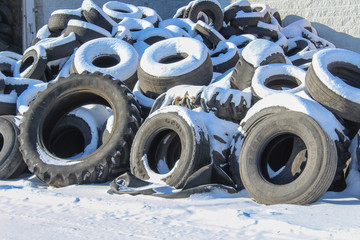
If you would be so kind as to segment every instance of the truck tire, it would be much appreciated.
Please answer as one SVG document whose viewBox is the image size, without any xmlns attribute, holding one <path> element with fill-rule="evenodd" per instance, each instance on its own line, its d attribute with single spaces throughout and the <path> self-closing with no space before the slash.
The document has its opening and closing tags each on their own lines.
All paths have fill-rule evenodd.
<svg viewBox="0 0 360 240">
<path fill-rule="evenodd" d="M 53 84 L 48 86 L 46 90 L 38 94 L 37 98 L 32 102 L 29 109 L 24 114 L 24 120 L 20 127 L 21 133 L 19 137 L 20 143 L 20 150 L 31 172 L 35 174 L 38 178 L 47 184 L 58 187 L 73 184 L 96 183 L 108 181 L 129 170 L 129 164 L 130 148 L 134 137 L 140 122 L 140 114 L 138 104 L 129 90 L 121 81 L 112 79 L 110 76 L 104 76 L 98 73 L 91 74 L 87 73 L 81 74 L 73 74 L 66 78 L 61 78 Z M 101 104 L 112 108 L 115 117 L 112 134 L 96 151 L 86 156 L 75 159 L 67 159 L 61 158 L 53 154 L 49 148 L 49 139 L 52 128 L 61 117 L 79 107 L 88 104 Z"/>
<path fill-rule="evenodd" d="M 195 123 L 188 113 L 190 110 L 177 106 L 167 106 L 151 114 L 143 123 L 135 137 L 131 151 L 130 166 L 133 174 L 141 179 L 146 180 L 154 177 L 176 188 L 181 188 L 192 173 L 209 163 L 210 159 L 209 140 L 205 127 Z"/>
</svg>

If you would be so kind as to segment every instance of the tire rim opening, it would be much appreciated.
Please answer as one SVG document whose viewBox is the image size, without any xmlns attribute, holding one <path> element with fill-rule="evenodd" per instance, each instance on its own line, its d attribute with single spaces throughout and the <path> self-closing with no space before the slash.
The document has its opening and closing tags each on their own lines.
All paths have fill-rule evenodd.
<svg viewBox="0 0 360 240">
<path fill-rule="evenodd" d="M 303 50 L 308 46 L 308 43 L 304 40 L 299 40 L 295 42 L 296 44 L 297 45 L 293 48 L 289 49 L 286 53 L 287 56 L 289 57 L 293 56 Z"/>
<path fill-rule="evenodd" d="M 50 139 L 49 147 L 50 147 L 49 151 L 56 156 L 62 158 L 70 158 L 84 151 L 85 147 L 85 140 L 83 135 L 81 131 L 78 129 L 74 127 L 68 127 L 70 128 L 62 129 L 59 133 L 55 135 L 53 139 Z"/>
<path fill-rule="evenodd" d="M 301 83 L 299 80 L 292 76 L 284 75 L 275 75 L 271 77 L 267 79 L 266 79 L 264 84 L 267 88 L 277 90 L 287 90 L 292 89 L 297 87 L 302 84 Z"/>
<path fill-rule="evenodd" d="M 124 13 L 129 13 L 131 12 L 123 9 L 111 9 L 117 12 Z"/>
<path fill-rule="evenodd" d="M 170 172 L 176 165 L 177 161 L 180 159 L 182 150 L 181 141 L 178 135 L 175 131 L 171 130 L 165 130 L 156 134 L 156 135 L 151 142 L 149 146 L 147 155 L 148 157 L 148 164 L 152 171 L 159 174 L 166 174 Z"/>
<path fill-rule="evenodd" d="M 100 68 L 109 68 L 114 66 L 120 63 L 120 57 L 117 55 L 107 55 L 105 56 L 100 56 L 94 59 L 92 62 L 93 65 Z"/>
<path fill-rule="evenodd" d="M 335 76 L 338 77 L 347 84 L 351 86 L 356 88 L 360 88 L 360 69 L 356 66 L 349 63 L 345 63 L 339 62 L 337 63 L 335 62 L 336 65 L 330 65 L 328 68 L 330 73 Z"/>
<path fill-rule="evenodd" d="M 33 58 L 32 56 L 27 58 L 26 57 L 25 61 L 23 61 L 21 65 L 19 70 L 21 71 L 19 72 L 23 72 L 35 62 L 34 56 Z"/>
<path fill-rule="evenodd" d="M 150 37 L 144 40 L 144 42 L 148 44 L 149 45 L 151 45 L 155 43 L 166 39 L 165 37 L 159 36 L 153 36 L 151 37 Z"/>
<path fill-rule="evenodd" d="M 179 53 L 175 55 L 168 56 L 160 60 L 159 63 L 168 64 L 174 63 L 183 60 L 188 57 L 188 54 L 186 53 Z"/>
<path fill-rule="evenodd" d="M 277 136 L 273 138 L 264 146 L 263 151 L 259 155 L 260 167 L 260 171 L 263 177 L 268 181 L 274 184 L 282 185 L 290 183 L 299 177 L 303 171 L 306 165 L 307 157 L 307 149 L 305 144 L 301 138 L 293 134 L 289 133 L 285 133 Z"/>
</svg>

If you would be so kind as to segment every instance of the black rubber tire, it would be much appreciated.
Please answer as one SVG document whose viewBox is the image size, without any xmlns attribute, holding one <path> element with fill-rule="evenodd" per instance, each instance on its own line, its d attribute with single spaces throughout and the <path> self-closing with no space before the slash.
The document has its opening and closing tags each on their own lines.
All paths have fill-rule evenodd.
<svg viewBox="0 0 360 240">
<path fill-rule="evenodd" d="M 49 147 L 53 152 L 53 154 L 61 158 L 69 158 L 81 153 L 87 145 L 89 145 L 93 138 L 89 124 L 85 120 L 75 115 L 66 115 L 59 120 L 56 124 L 51 131 L 49 138 Z"/>
<path fill-rule="evenodd" d="M 50 31 L 50 32 L 55 33 L 61 34 L 61 32 L 65 29 L 66 29 L 68 22 L 72 19 L 80 20 L 84 20 L 82 16 L 81 17 L 81 12 L 79 8 L 79 14 L 76 14 L 73 12 L 77 10 L 67 10 L 69 11 L 63 10 L 58 10 L 52 13 L 49 18 L 48 23 L 48 27 Z"/>
<path fill-rule="evenodd" d="M 67 36 L 73 32 L 74 32 L 76 36 L 76 40 L 81 44 L 82 44 L 93 39 L 104 37 L 111 37 L 111 33 L 106 30 L 98 26 L 91 23 L 87 23 L 83 21 L 79 20 L 73 20 L 70 20 L 66 29 L 64 35 Z M 77 23 L 81 24 L 82 26 L 77 25 Z"/>
<path fill-rule="evenodd" d="M 112 28 L 118 24 L 112 19 L 97 5 L 91 0 L 84 0 L 81 7 L 82 9 L 82 13 L 87 22 L 94 24 L 110 32 L 112 32 Z"/>
<path fill-rule="evenodd" d="M 42 44 L 44 46 L 46 53 L 47 58 L 49 62 L 52 61 L 61 59 L 67 57 L 71 56 L 74 52 L 75 48 L 79 48 L 80 44 L 76 39 L 76 35 L 73 33 L 71 33 L 65 37 L 59 37 L 50 41 L 46 43 Z"/>
<path fill-rule="evenodd" d="M 138 7 L 134 5 L 120 2 L 118 1 L 109 1 L 104 4 L 102 8 L 105 13 L 113 19 L 117 23 L 124 19 L 126 17 L 137 18 L 141 18 L 142 14 Z"/>
<path fill-rule="evenodd" d="M 0 102 L 0 116 L 5 115 L 11 115 L 15 116 L 16 114 L 16 102 L 11 103 L 7 102 Z"/>
<path fill-rule="evenodd" d="M 236 3 L 235 3 L 228 6 L 224 9 L 224 21 L 227 25 L 234 17 L 235 19 L 237 12 L 241 11 L 246 12 L 251 12 L 252 10 L 250 4 L 249 5 L 243 4 L 245 5 L 236 5 Z"/>
<path fill-rule="evenodd" d="M 257 26 L 246 26 L 248 27 L 244 27 L 244 32 L 247 34 L 253 34 L 257 36 L 259 38 L 269 37 L 272 40 L 270 41 L 276 42 L 278 39 L 278 32 L 274 30 L 266 28 L 264 28 Z"/>
<path fill-rule="evenodd" d="M 208 24 L 218 31 L 222 28 L 223 24 L 224 15 L 223 14 L 221 7 L 214 2 L 213 1 L 209 1 L 203 0 L 205 1 L 196 1 L 192 4 L 188 14 L 187 17 L 196 23 L 199 19 L 199 13 L 203 13 L 206 14 L 211 21 Z"/>
<path fill-rule="evenodd" d="M 0 6 L 0 14 L 2 21 L 3 22 L 10 25 L 13 25 L 14 22 L 13 15 L 9 7 L 8 8 L 5 4 L 1 3 Z"/>
<path fill-rule="evenodd" d="M 15 123 L 15 116 L 0 116 L 0 179 L 7 179 L 19 175 L 26 169 L 26 165 L 19 150 L 19 143 L 18 139 L 19 131 L 18 127 Z"/>
<path fill-rule="evenodd" d="M 250 196 L 260 203 L 267 204 L 308 204 L 313 202 L 320 198 L 329 188 L 334 178 L 337 164 L 336 147 L 333 141 L 331 141 L 325 131 L 319 126 L 317 122 L 310 117 L 302 113 L 287 111 L 269 117 L 258 123 L 246 137 L 242 146 L 240 157 L 240 175 L 243 183 Z M 308 156 L 305 167 L 299 166 L 301 171 L 297 178 L 287 183 L 274 183 L 266 168 L 269 161 L 269 155 L 265 153 L 271 145 L 276 140 L 290 137 L 298 137 L 306 145 Z"/>
<path fill-rule="evenodd" d="M 244 34 L 244 31 L 239 28 L 237 28 L 230 26 L 225 26 L 227 27 L 222 27 L 220 31 L 219 31 L 222 36 L 224 36 L 225 39 L 229 39 L 232 36 L 238 36 Z"/>
<path fill-rule="evenodd" d="M 4 79 L 1 79 L 0 77 L 0 94 L 3 94 L 5 89 L 5 85 L 6 87 Z"/>
<path fill-rule="evenodd" d="M 203 22 L 198 21 L 195 26 L 195 30 L 202 38 L 205 45 L 210 49 L 215 49 L 219 42 L 221 41 L 225 41 L 225 38 L 217 31 L 205 23 Z"/>
<path fill-rule="evenodd" d="M 255 71 L 257 67 L 269 64 L 276 63 L 286 63 L 285 57 L 282 50 L 275 53 L 270 52 L 267 55 L 263 54 L 260 59 L 255 59 L 252 57 L 250 57 L 251 61 L 258 61 L 261 63 L 250 62 L 252 63 L 247 62 L 244 58 L 247 58 L 247 54 L 252 54 L 252 52 L 246 52 L 245 53 L 246 49 L 251 49 L 250 50 L 256 46 L 260 45 L 265 42 L 272 43 L 270 47 L 281 48 L 276 44 L 274 44 L 269 41 L 264 40 L 260 39 L 256 39 L 258 40 L 253 41 L 244 48 L 243 54 L 240 58 L 235 67 L 230 80 L 231 86 L 232 88 L 242 90 L 251 86 L 251 81 Z M 265 49 L 268 50 L 270 49 Z"/>
<path fill-rule="evenodd" d="M 14 75 L 14 69 L 17 63 L 17 61 L 16 60 L 5 57 L 0 57 L 0 72 L 3 74 L 7 77 L 13 77 Z"/>
<path fill-rule="evenodd" d="M 326 85 L 323 80 L 319 78 L 314 69 L 314 59 L 312 64 L 309 68 L 306 75 L 306 88 L 310 95 L 314 99 L 318 102 L 323 105 L 335 114 L 340 116 L 344 119 L 354 122 L 360 123 L 360 103 L 356 102 L 348 96 L 342 96 L 336 92 L 336 89 L 332 89 L 332 86 Z M 342 88 L 347 88 L 353 91 L 357 91 L 360 87 L 359 77 L 360 75 L 360 70 L 357 66 L 352 64 L 339 61 L 334 62 L 329 64 L 328 68 L 326 72 L 334 79 L 342 81 L 348 86 Z M 333 76 L 338 76 L 338 78 L 334 78 Z M 336 49 L 331 49 L 331 51 L 335 50 Z"/>
<path fill-rule="evenodd" d="M 210 56 L 207 52 L 207 57 L 203 62 L 199 62 L 199 66 L 191 71 L 187 71 L 180 75 L 176 76 L 171 75 L 167 76 L 154 76 L 143 70 L 142 66 L 142 62 L 145 61 L 144 55 L 151 51 L 146 51 L 146 52 L 141 59 L 138 68 L 138 73 L 137 71 L 140 87 L 140 88 L 146 96 L 154 99 L 160 95 L 160 94 L 177 85 L 189 84 L 196 85 L 208 85 L 212 78 L 213 73 L 212 69 L 212 65 Z M 170 41 L 176 41 L 176 38 L 172 38 L 154 44 L 147 49 L 160 49 Z M 176 62 L 178 61 L 178 56 L 171 55 L 163 58 L 170 61 L 173 60 Z M 191 54 L 190 52 L 185 54 Z M 160 62 L 164 59 L 162 59 L 158 62 Z M 206 49 L 206 47 L 203 48 Z"/>
<path fill-rule="evenodd" d="M 20 150 L 31 172 L 35 174 L 40 180 L 50 185 L 59 187 L 73 184 L 96 183 L 108 181 L 129 170 L 129 164 L 130 148 L 134 137 L 140 123 L 140 114 L 138 105 L 132 94 L 122 82 L 97 73 L 94 74 L 84 73 L 82 74 L 73 74 L 66 78 L 61 78 L 56 82 L 48 86 L 46 90 L 38 94 L 37 98 L 30 104 L 30 108 L 24 114 L 24 120 L 20 127 L 21 133 L 19 137 L 20 143 Z M 112 134 L 96 151 L 84 157 L 71 160 L 67 159 L 63 159 L 51 154 L 48 144 L 49 135 L 54 124 L 65 114 L 79 107 L 88 104 L 102 104 L 111 107 L 114 112 L 115 117 Z M 47 160 L 42 160 L 45 153 Z"/>
<path fill-rule="evenodd" d="M 19 73 L 19 77 L 43 80 L 48 61 L 46 57 L 45 49 L 41 46 L 33 46 L 35 47 L 28 48 L 21 59 L 18 63 L 15 69 L 14 74 L 16 77 Z M 44 54 L 41 53 L 44 52 Z"/>
<path fill-rule="evenodd" d="M 222 45 L 218 45 L 218 48 L 213 51 L 211 51 L 210 55 L 212 59 L 213 67 L 213 72 L 224 73 L 235 66 L 240 57 L 237 49 L 236 45 L 230 42 L 226 42 L 226 47 Z M 221 55 L 222 62 L 218 62 L 217 63 L 216 58 L 220 56 Z"/>
<path fill-rule="evenodd" d="M 131 164 L 131 172 L 140 179 L 147 180 L 151 174 L 155 174 L 161 177 L 161 174 L 166 174 L 158 168 L 160 160 L 164 159 L 168 169 L 166 170 L 168 174 L 162 180 L 171 186 L 179 189 L 183 186 L 190 175 L 203 166 L 210 163 L 210 152 L 208 136 L 202 126 L 195 126 L 191 119 L 185 119 L 181 112 L 192 111 L 190 110 L 176 106 L 168 106 L 163 108 L 167 112 L 155 112 L 147 118 L 140 128 L 135 137 L 131 151 L 130 166 Z M 148 168 L 144 163 L 144 156 L 147 156 Z"/>
<path fill-rule="evenodd" d="M 240 17 L 235 17 L 230 21 L 230 25 L 234 27 L 254 26 L 256 26 L 260 20 L 261 21 L 268 23 L 270 20 L 270 16 L 269 12 L 265 12 L 264 15 L 258 16 L 253 16 L 255 11 L 256 13 L 257 11 L 253 9 L 253 11 L 253 12 L 251 12 L 245 14 L 247 15 Z M 259 14 L 255 13 L 257 15 Z M 264 8 L 263 10 L 265 10 Z"/>
<path fill-rule="evenodd" d="M 122 81 L 132 90 L 137 80 L 137 68 L 139 56 L 134 48 L 129 43 L 115 38 L 101 38 L 89 41 L 83 45 L 76 51 L 72 66 L 71 73 L 94 72 L 100 72 L 105 75 L 110 75 L 114 78 Z M 104 49 L 99 57 L 98 53 L 93 54 L 92 49 L 97 47 Z"/>
</svg>

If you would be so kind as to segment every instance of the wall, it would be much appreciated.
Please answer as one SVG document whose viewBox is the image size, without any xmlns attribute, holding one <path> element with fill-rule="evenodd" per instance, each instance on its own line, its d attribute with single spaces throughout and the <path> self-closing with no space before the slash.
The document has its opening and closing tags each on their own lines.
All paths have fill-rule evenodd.
<svg viewBox="0 0 360 240">
<path fill-rule="evenodd" d="M 310 20 L 315 28 L 318 30 L 319 35 L 334 43 L 337 47 L 349 49 L 360 53 L 360 0 L 303 0 L 299 1 L 289 0 L 260 0 L 254 1 L 250 0 L 251 4 L 261 2 L 266 3 L 272 7 L 277 8 L 284 20 L 285 25 L 296 20 L 303 18 Z M 122 2 L 129 3 L 136 5 L 148 6 L 155 9 L 163 19 L 171 18 L 179 7 L 186 5 L 191 1 L 171 0 L 121 0 Z M 81 6 L 82 0 L 37 0 L 38 28 L 46 23 L 52 11 L 63 8 L 77 8 Z M 236 0 L 219 0 L 223 7 Z M 92 0 L 100 6 L 109 0 Z"/>
</svg>

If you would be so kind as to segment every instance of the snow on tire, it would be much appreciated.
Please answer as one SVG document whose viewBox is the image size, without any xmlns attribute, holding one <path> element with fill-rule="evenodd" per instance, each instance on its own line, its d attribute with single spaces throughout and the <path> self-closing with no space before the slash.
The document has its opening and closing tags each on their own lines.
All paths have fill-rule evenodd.
<svg viewBox="0 0 360 240">
<path fill-rule="evenodd" d="M 142 13 L 140 9 L 137 7 L 131 4 L 124 3 L 116 1 L 108 1 L 110 2 L 106 2 L 103 6 L 103 11 L 112 18 L 115 22 L 119 22 L 125 18 L 125 17 L 138 18 L 138 19 L 142 17 Z"/>
<path fill-rule="evenodd" d="M 209 51 L 211 58 L 213 66 L 213 72 L 225 73 L 226 71 L 235 66 L 240 57 L 239 56 L 238 50 L 235 44 L 232 43 L 227 41 L 222 41 L 217 44 L 217 47 L 213 50 Z"/>
<path fill-rule="evenodd" d="M 27 167 L 25 163 L 19 150 L 19 143 L 18 139 L 19 131 L 18 127 L 16 123 L 19 121 L 16 117 L 3 115 L 4 116 L 0 116 L 0 179 L 6 179 L 15 177 L 25 171 Z"/>
<path fill-rule="evenodd" d="M 210 162 L 209 140 L 205 126 L 202 125 L 191 116 L 192 111 L 178 106 L 167 106 L 152 113 L 145 121 L 139 129 L 135 137 L 131 151 L 131 156 L 130 160 L 131 172 L 136 176 L 145 180 L 150 179 L 156 181 L 163 181 L 172 186 L 179 188 L 183 186 L 190 175 L 203 166 Z"/>
<path fill-rule="evenodd" d="M 256 26 L 260 20 L 261 21 L 267 23 L 270 21 L 270 15 L 269 10 L 270 12 L 270 8 L 268 5 L 264 4 L 251 4 L 251 7 L 252 11 L 248 12 L 243 11 L 241 10 L 237 12 L 235 17 L 231 19 L 230 24 L 235 27 L 254 26 Z"/>
<path fill-rule="evenodd" d="M 104 182 L 112 179 L 129 169 L 129 164 L 130 148 L 134 137 L 140 122 L 140 116 L 138 104 L 129 90 L 121 81 L 112 79 L 110 76 L 106 76 L 96 73 L 94 74 L 85 73 L 81 74 L 73 74 L 66 78 L 60 79 L 38 95 L 24 115 L 23 123 L 20 126 L 21 133 L 19 137 L 20 143 L 20 150 L 31 172 L 35 174 L 38 178 L 49 185 L 56 186 L 64 186 L 72 184 L 79 184 Z M 114 119 L 113 130 L 107 141 L 102 144 L 97 150 L 84 157 L 73 159 L 62 158 L 54 154 L 50 148 L 49 142 L 51 131 L 61 117 L 66 116 L 66 114 L 77 108 L 89 104 L 99 104 L 110 107 L 114 113 Z"/>
<path fill-rule="evenodd" d="M 240 155 L 240 175 L 245 188 L 249 193 L 257 202 L 265 204 L 277 204 L 281 203 L 296 204 L 308 204 L 313 202 L 320 198 L 329 188 L 335 175 L 337 162 L 336 147 L 333 141 L 329 140 L 329 136 L 314 119 L 303 113 L 287 111 L 289 112 L 276 114 L 265 119 L 256 125 L 245 138 Z M 293 171 L 294 178 L 284 182 L 280 181 L 275 181 L 276 175 L 281 173 L 269 171 L 267 166 L 275 159 L 271 156 L 274 147 L 281 147 L 283 143 L 288 141 L 292 141 L 297 142 L 305 148 L 298 151 L 300 154 L 306 149 L 307 155 L 306 162 L 301 161 L 297 162 L 296 155 L 293 166 L 289 170 Z M 288 178 L 280 178 L 284 181 Z"/>
<path fill-rule="evenodd" d="M 251 42 L 245 47 L 239 60 L 235 66 L 233 73 L 231 77 L 231 87 L 235 89 L 243 90 L 251 86 L 251 81 L 255 71 L 259 66 L 275 63 L 286 63 L 286 62 L 283 50 L 280 46 L 270 41 L 262 39 L 256 39 Z"/>
<path fill-rule="evenodd" d="M 206 46 L 201 42 L 195 39 L 181 37 L 164 40 L 156 43 L 149 47 L 142 56 L 138 69 L 138 75 L 140 88 L 146 96 L 154 98 L 176 85 L 188 84 L 197 85 L 208 85 L 212 78 L 213 73 L 211 59 Z"/>
<path fill-rule="evenodd" d="M 91 0 L 84 0 L 81 6 L 82 12 L 83 15 L 87 22 L 97 25 L 102 28 L 106 29 L 107 31 L 111 32 L 113 27 L 117 25 L 117 23 L 109 16 L 97 5 Z"/>
<path fill-rule="evenodd" d="M 76 51 L 73 63 L 74 69 L 76 73 L 82 73 L 86 71 L 91 73 L 98 72 L 109 75 L 124 82 L 130 89 L 133 89 L 137 79 L 136 73 L 139 60 L 139 56 L 133 46 L 122 40 L 115 38 L 98 38 L 90 41 L 84 44 Z"/>
<path fill-rule="evenodd" d="M 106 37 L 111 37 L 111 33 L 105 29 L 94 24 L 90 23 L 80 20 L 73 19 L 68 22 L 67 28 L 65 30 L 64 35 L 66 36 L 74 32 L 76 36 L 76 40 L 80 42 L 82 44 L 86 42 L 97 38 Z"/>
<path fill-rule="evenodd" d="M 360 122 L 360 101 L 359 92 L 360 84 L 359 80 L 360 72 L 360 54 L 344 49 L 327 49 L 318 52 L 313 57 L 312 63 L 307 72 L 306 79 L 306 89 L 314 99 L 329 109 L 336 114 L 347 120 L 355 122 Z"/>
<path fill-rule="evenodd" d="M 283 64 L 277 63 L 279 64 L 274 64 L 262 66 L 256 69 L 251 83 L 253 95 L 259 98 L 263 98 L 268 95 L 277 93 L 281 92 L 285 92 L 293 94 L 300 91 L 305 90 L 305 80 L 306 72 L 300 68 L 292 65 Z"/>
<path fill-rule="evenodd" d="M 80 7 L 79 9 L 63 9 L 57 10 L 51 13 L 51 14 L 48 21 L 48 28 L 50 32 L 59 34 L 65 29 L 66 29 L 68 22 L 72 19 L 82 20 L 83 18 Z"/>
<path fill-rule="evenodd" d="M 223 21 L 224 17 L 221 7 L 218 1 L 216 0 L 195 0 L 190 6 L 188 13 L 186 17 L 190 19 L 194 22 L 201 20 L 212 26 L 215 30 L 219 31 L 223 25 Z"/>
</svg>

